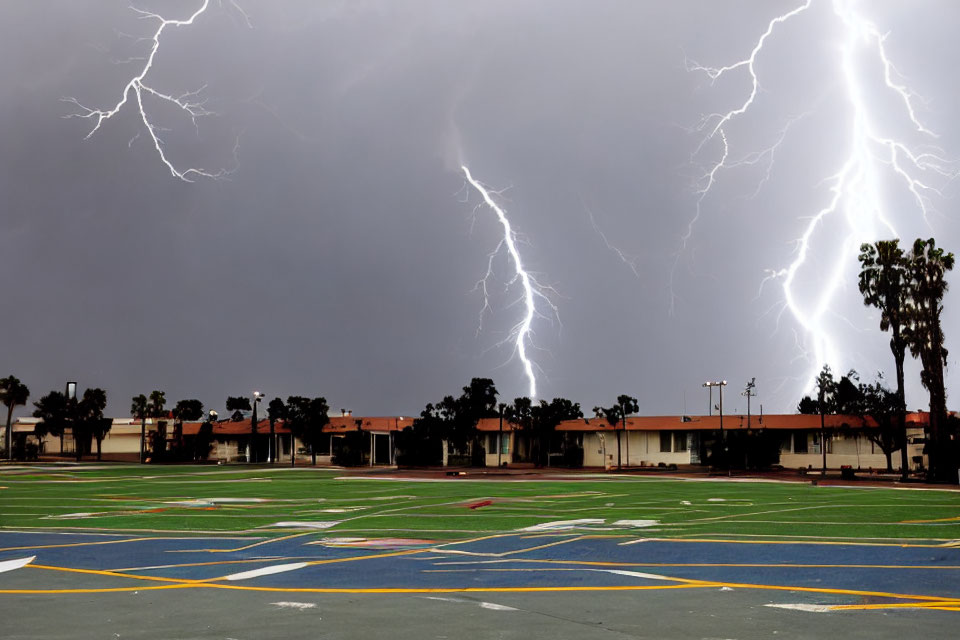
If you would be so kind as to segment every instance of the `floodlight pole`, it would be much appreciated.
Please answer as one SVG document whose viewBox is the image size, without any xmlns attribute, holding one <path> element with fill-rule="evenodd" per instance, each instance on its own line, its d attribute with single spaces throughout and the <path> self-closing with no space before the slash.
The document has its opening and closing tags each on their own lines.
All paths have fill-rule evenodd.
<svg viewBox="0 0 960 640">
<path fill-rule="evenodd" d="M 499 434 L 497 446 L 498 446 L 498 469 L 502 466 L 501 459 L 502 453 L 503 423 L 504 410 L 506 405 L 503 403 L 498 404 L 499 412 Z"/>
<path fill-rule="evenodd" d="M 723 428 L 723 395 L 722 393 L 723 387 L 727 385 L 727 380 L 723 380 L 719 381 L 708 381 L 702 384 L 704 386 L 711 390 L 711 405 L 712 403 L 712 387 L 718 387 L 719 391 L 719 407 L 720 429 L 720 442 L 723 459 L 723 463 L 725 466 L 727 462 L 726 447 Z M 729 466 L 728 468 L 728 476 L 730 473 Z"/>
</svg>

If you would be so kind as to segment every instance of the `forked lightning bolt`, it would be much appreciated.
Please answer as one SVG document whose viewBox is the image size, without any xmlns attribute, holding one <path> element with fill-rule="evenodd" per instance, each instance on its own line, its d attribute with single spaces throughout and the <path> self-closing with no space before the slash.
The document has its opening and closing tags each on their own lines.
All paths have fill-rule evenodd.
<svg viewBox="0 0 960 640">
<path fill-rule="evenodd" d="M 939 194 L 938 185 L 959 175 L 955 166 L 940 149 L 927 145 L 918 147 L 909 136 L 935 139 L 935 134 L 922 124 L 916 109 L 917 95 L 902 81 L 887 52 L 884 32 L 857 11 L 853 0 L 831 0 L 827 13 L 840 28 L 842 38 L 834 65 L 848 108 L 845 118 L 846 137 L 842 144 L 850 150 L 836 171 L 825 179 L 831 193 L 822 208 L 810 216 L 788 265 L 782 268 L 768 270 L 761 283 L 779 279 L 783 291 L 783 310 L 788 310 L 805 333 L 813 371 L 806 379 L 811 380 L 823 364 L 843 365 L 838 345 L 824 322 L 842 286 L 849 280 L 859 244 L 899 236 L 884 204 L 883 186 L 895 179 L 913 198 L 916 216 L 927 222 L 931 207 L 930 196 Z M 718 157 L 708 162 L 696 192 L 696 210 L 681 241 L 681 252 L 691 237 L 706 200 L 722 172 L 762 158 L 771 168 L 774 154 L 795 119 L 790 119 L 776 142 L 768 150 L 739 161 L 731 160 L 728 125 L 748 116 L 758 96 L 761 83 L 756 64 L 769 40 L 788 22 L 810 9 L 814 0 L 808 0 L 790 11 L 772 18 L 746 58 L 725 66 L 713 67 L 689 64 L 690 71 L 704 73 L 713 82 L 729 74 L 747 74 L 751 89 L 742 102 L 727 111 L 706 115 L 697 129 L 705 133 L 693 156 L 701 156 L 709 143 L 719 146 Z M 898 137 L 887 132 L 872 103 L 860 65 L 867 61 L 882 73 L 882 89 L 894 98 L 907 133 Z M 797 278 L 815 254 L 819 262 L 829 264 L 828 275 L 811 303 L 803 304 L 797 294 Z M 830 220 L 836 219 L 843 231 L 840 250 L 827 257 L 816 245 L 815 232 Z"/>
<path fill-rule="evenodd" d="M 143 58 L 133 58 L 129 61 L 143 60 L 143 64 L 124 86 L 118 102 L 111 107 L 99 108 L 87 107 L 75 98 L 63 98 L 78 107 L 78 112 L 64 116 L 68 118 L 82 118 L 92 120 L 94 125 L 84 139 L 88 139 L 96 133 L 104 123 L 114 117 L 130 102 L 135 102 L 139 117 L 161 161 L 173 176 L 184 181 L 191 182 L 195 177 L 218 178 L 227 175 L 232 171 L 224 169 L 213 171 L 195 167 L 179 168 L 170 160 L 160 134 L 161 128 L 151 120 L 148 109 L 144 101 L 145 95 L 173 106 L 188 117 L 195 128 L 199 118 L 213 114 L 205 107 L 206 101 L 201 95 L 205 87 L 177 95 L 161 91 L 148 84 L 146 79 L 152 68 L 160 47 L 161 37 L 167 28 L 178 28 L 193 25 L 198 18 L 207 11 L 211 0 L 203 0 L 202 4 L 186 19 L 169 19 L 152 12 L 131 7 L 142 19 L 157 22 L 156 29 L 151 36 L 141 39 L 150 43 L 149 53 Z M 231 2 L 232 6 L 246 16 L 235 3 Z"/>
<path fill-rule="evenodd" d="M 474 179 L 466 165 L 461 167 L 467 182 L 479 192 L 487 206 L 495 213 L 503 231 L 503 237 L 489 257 L 487 271 L 484 277 L 478 284 L 484 295 L 484 311 L 490 308 L 488 296 L 488 283 L 493 274 L 493 259 L 505 246 L 514 266 L 515 275 L 508 285 L 519 281 L 522 289 L 523 317 L 513 328 L 505 342 L 513 340 L 516 353 L 522 364 L 529 386 L 529 397 L 533 400 L 537 395 L 537 383 L 534 363 L 527 352 L 531 348 L 532 324 L 537 317 L 544 317 L 537 308 L 538 299 L 549 306 L 553 314 L 557 314 L 557 308 L 548 295 L 551 290 L 547 287 L 541 286 L 533 276 L 524 268 L 520 254 L 517 248 L 516 235 L 505 212 L 496 202 L 487 188 Z"/>
</svg>

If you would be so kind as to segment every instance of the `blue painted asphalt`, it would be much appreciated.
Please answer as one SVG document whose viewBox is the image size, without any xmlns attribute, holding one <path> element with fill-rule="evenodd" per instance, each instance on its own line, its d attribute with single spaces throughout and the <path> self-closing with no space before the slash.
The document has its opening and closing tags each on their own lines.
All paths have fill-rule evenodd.
<svg viewBox="0 0 960 640">
<path fill-rule="evenodd" d="M 659 575 L 682 579 L 729 583 L 869 591 L 960 598 L 960 548 L 852 545 L 848 544 L 786 544 L 654 541 L 623 545 L 624 538 L 582 538 L 577 535 L 556 536 L 511 535 L 444 545 L 401 556 L 387 550 L 340 548 L 309 544 L 325 537 L 320 532 L 289 538 L 142 538 L 134 536 L 26 533 L 0 533 L 0 561 L 36 554 L 34 564 L 79 569 L 108 570 L 167 578 L 208 580 L 261 567 L 304 561 L 329 561 L 295 570 L 231 583 L 250 587 L 359 589 L 600 587 L 671 584 L 653 579 L 609 572 L 622 571 Z M 37 589 L 45 588 L 46 572 L 34 572 L 29 576 Z M 92 577 L 75 573 L 76 589 L 94 585 Z M 11 574 L 0 574 L 0 591 L 9 584 Z M 51 545 L 79 545 L 31 549 Z"/>
</svg>

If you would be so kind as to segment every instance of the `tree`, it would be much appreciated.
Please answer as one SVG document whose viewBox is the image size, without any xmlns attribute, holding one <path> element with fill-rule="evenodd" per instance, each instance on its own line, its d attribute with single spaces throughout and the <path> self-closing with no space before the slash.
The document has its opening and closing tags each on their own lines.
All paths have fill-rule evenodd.
<svg viewBox="0 0 960 640">
<path fill-rule="evenodd" d="M 185 451 L 183 436 L 183 423 L 187 421 L 193 422 L 201 419 L 204 415 L 202 402 L 197 399 L 184 399 L 178 401 L 171 413 L 174 420 L 174 430 L 173 439 L 174 457 L 178 459 L 187 459 L 188 456 L 194 457 L 193 453 Z"/>
<path fill-rule="evenodd" d="M 594 407 L 594 412 L 597 417 L 605 417 L 610 425 L 616 427 L 619 422 L 622 426 L 622 430 L 626 431 L 626 417 L 638 411 L 639 407 L 637 399 L 627 395 L 620 395 L 617 399 L 617 403 L 611 407 L 607 408 L 599 407 Z M 621 444 L 620 431 L 617 431 L 617 455 L 618 457 L 617 464 L 619 470 L 621 467 Z M 627 460 L 629 465 L 629 449 L 628 451 Z"/>
<path fill-rule="evenodd" d="M 270 462 L 274 463 L 277 456 L 277 444 L 275 430 L 275 425 L 277 421 L 285 420 L 287 413 L 286 406 L 280 397 L 276 397 L 268 404 L 267 413 L 270 430 Z M 291 457 L 294 453 L 291 446 Z"/>
<path fill-rule="evenodd" d="M 133 397 L 130 411 L 132 416 L 141 421 L 140 456 L 140 462 L 145 463 L 145 454 L 146 432 L 145 427 L 146 419 L 149 414 L 149 400 L 145 395 L 140 394 Z"/>
<path fill-rule="evenodd" d="M 158 419 L 166 416 L 165 407 L 165 392 L 157 390 L 155 390 L 150 393 L 148 408 L 149 417 L 156 418 Z"/>
<path fill-rule="evenodd" d="M 539 466 L 546 466 L 549 461 L 549 455 L 556 427 L 563 421 L 575 419 L 584 417 L 579 404 L 564 398 L 555 398 L 548 403 L 544 400 L 540 401 L 538 405 L 531 408 L 531 424 L 535 439 L 538 444 Z M 570 463 L 566 443 L 563 452 Z M 579 455 L 579 464 L 582 465 L 582 448 Z"/>
<path fill-rule="evenodd" d="M 825 415 L 829 410 L 830 404 L 836 387 L 836 383 L 834 379 L 829 365 L 825 364 L 822 369 L 816 380 L 816 385 L 818 401 L 818 406 L 821 420 L 820 439 L 820 445 L 822 457 L 822 474 L 826 475 L 826 470 L 827 466 L 826 461 L 827 449 L 825 419 Z"/>
<path fill-rule="evenodd" d="M 107 396 L 105 391 L 100 388 L 85 389 L 82 399 L 77 404 L 77 412 L 74 423 L 74 432 L 77 460 L 80 460 L 82 449 L 89 445 L 89 441 L 91 437 L 97 441 L 97 460 L 101 460 L 102 441 L 112 426 L 112 420 L 104 417 L 103 413 L 107 404 Z"/>
<path fill-rule="evenodd" d="M 327 414 L 329 407 L 324 397 L 318 397 L 312 399 L 300 396 L 292 396 L 287 398 L 287 422 L 293 435 L 309 447 L 313 465 L 316 466 L 316 446 L 323 435 L 322 430 L 325 425 L 329 423 L 329 418 Z"/>
<path fill-rule="evenodd" d="M 63 392 L 52 391 L 34 403 L 35 409 L 33 416 L 41 420 L 35 425 L 35 433 L 40 442 L 46 434 L 62 438 L 65 431 L 71 424 L 74 413 L 73 407 L 75 400 L 67 397 Z"/>
<path fill-rule="evenodd" d="M 907 343 L 912 355 L 920 358 L 922 366 L 921 381 L 929 393 L 930 403 L 930 436 L 928 444 L 931 476 L 937 480 L 954 480 L 956 477 L 951 468 L 957 463 L 944 454 L 949 446 L 944 437 L 947 426 L 946 396 L 944 382 L 944 368 L 948 359 L 941 323 L 942 301 L 948 287 L 944 275 L 954 267 L 954 255 L 936 247 L 935 240 L 931 238 L 925 241 L 917 238 L 908 257 L 911 295 L 910 304 L 910 327 L 906 333 Z"/>
<path fill-rule="evenodd" d="M 241 396 L 239 397 L 228 397 L 226 403 L 226 409 L 228 413 L 231 413 L 231 420 L 235 422 L 241 422 L 244 418 L 242 412 L 246 411 L 248 412 L 252 410 L 249 398 Z"/>
<path fill-rule="evenodd" d="M 166 421 L 159 418 L 166 418 L 167 414 L 165 407 L 165 392 L 157 390 L 151 391 L 148 407 L 148 413 L 151 418 L 157 419 L 157 427 L 151 440 L 152 460 L 155 462 L 162 460 L 166 454 Z"/>
<path fill-rule="evenodd" d="M 7 407 L 7 415 L 4 440 L 6 453 L 8 459 L 12 460 L 12 414 L 16 406 L 25 406 L 29 396 L 29 389 L 16 377 L 11 375 L 0 380 L 0 402 Z"/>
<path fill-rule="evenodd" d="M 895 360 L 896 374 L 896 398 L 899 404 L 896 418 L 901 440 L 906 443 L 906 408 L 904 386 L 904 364 L 907 341 L 906 330 L 909 322 L 909 303 L 911 296 L 908 261 L 899 245 L 899 239 L 861 245 L 859 259 L 861 270 L 859 277 L 859 288 L 866 306 L 872 306 L 880 310 L 880 330 L 891 332 L 890 348 Z M 905 480 L 908 475 L 909 469 L 906 446 L 901 447 L 901 472 Z"/>
<path fill-rule="evenodd" d="M 878 381 L 872 385 L 861 384 L 859 388 L 861 399 L 861 415 L 865 420 L 868 415 L 876 424 L 876 429 L 865 429 L 867 439 L 881 449 L 886 459 L 886 472 L 893 473 L 892 453 L 896 450 L 906 451 L 906 439 L 905 430 L 900 427 L 900 417 L 902 413 L 899 395 L 886 388 Z M 905 474 L 902 468 L 900 473 Z"/>
<path fill-rule="evenodd" d="M 213 440 L 213 424 L 209 418 L 201 424 L 194 442 L 194 450 L 193 454 L 194 460 L 206 460 L 209 455 Z"/>
</svg>

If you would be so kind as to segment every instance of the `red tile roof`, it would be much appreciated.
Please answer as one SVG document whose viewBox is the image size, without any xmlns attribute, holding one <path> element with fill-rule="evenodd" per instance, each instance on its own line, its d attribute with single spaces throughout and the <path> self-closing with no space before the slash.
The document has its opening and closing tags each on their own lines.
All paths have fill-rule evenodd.
<svg viewBox="0 0 960 640">
<path fill-rule="evenodd" d="M 709 416 L 635 416 L 626 418 L 626 431 L 696 430 L 720 430 L 720 416 Z M 750 417 L 750 426 L 755 429 L 761 428 L 793 430 L 802 429 L 820 429 L 820 415 L 786 414 L 769 414 L 762 416 L 754 415 Z M 564 421 L 557 427 L 557 431 L 614 431 L 622 428 L 620 423 L 612 427 L 605 418 L 585 418 L 581 419 Z M 866 418 L 866 423 L 858 416 L 836 415 L 826 415 L 823 422 L 827 428 L 850 427 L 848 428 L 876 427 L 876 423 L 870 418 Z M 728 430 L 747 429 L 747 415 L 723 415 L 723 429 Z M 907 426 L 922 426 L 927 424 L 929 414 L 921 412 L 907 414 Z"/>
</svg>

